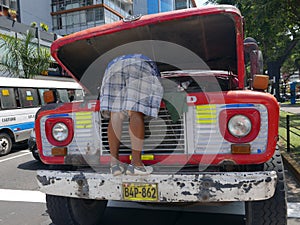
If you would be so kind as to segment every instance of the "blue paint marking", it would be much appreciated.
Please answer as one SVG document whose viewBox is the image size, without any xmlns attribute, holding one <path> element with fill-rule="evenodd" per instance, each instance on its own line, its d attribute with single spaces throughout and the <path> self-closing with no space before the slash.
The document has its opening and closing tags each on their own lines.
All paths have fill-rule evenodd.
<svg viewBox="0 0 300 225">
<path fill-rule="evenodd" d="M 257 149 L 257 153 L 262 153 L 262 150 L 261 149 Z"/>
<path fill-rule="evenodd" d="M 228 108 L 226 109 L 231 108 L 246 108 L 253 107 L 256 105 L 252 104 L 227 104 L 229 105 L 225 105 L 220 108 Z"/>
<path fill-rule="evenodd" d="M 47 116 L 47 118 L 52 118 L 65 117 L 69 117 L 69 114 L 55 114 Z"/>
<path fill-rule="evenodd" d="M 34 122 L 27 122 L 25 123 L 16 124 L 5 126 L 0 126 L 0 129 L 4 129 L 7 128 L 13 131 L 14 132 L 16 132 L 30 129 L 34 128 Z"/>
</svg>

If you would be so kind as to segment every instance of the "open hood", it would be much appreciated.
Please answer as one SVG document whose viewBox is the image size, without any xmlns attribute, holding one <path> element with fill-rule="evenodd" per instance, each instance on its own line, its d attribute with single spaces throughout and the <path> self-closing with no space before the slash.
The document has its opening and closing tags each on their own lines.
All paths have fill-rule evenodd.
<svg viewBox="0 0 300 225">
<path fill-rule="evenodd" d="M 77 80 L 92 94 L 97 94 L 97 88 L 100 87 L 103 75 L 106 67 L 109 62 L 116 57 L 121 55 L 128 54 L 140 53 L 145 55 L 157 62 L 160 71 L 196 69 L 205 70 L 225 70 L 237 74 L 238 69 L 237 57 L 238 59 L 237 40 L 242 41 L 242 21 L 239 10 L 231 6 L 208 6 L 201 8 L 195 8 L 151 15 L 141 16 L 137 16 L 113 23 L 100 26 L 72 34 L 57 40 L 53 43 L 51 48 L 52 56 Z"/>
</svg>

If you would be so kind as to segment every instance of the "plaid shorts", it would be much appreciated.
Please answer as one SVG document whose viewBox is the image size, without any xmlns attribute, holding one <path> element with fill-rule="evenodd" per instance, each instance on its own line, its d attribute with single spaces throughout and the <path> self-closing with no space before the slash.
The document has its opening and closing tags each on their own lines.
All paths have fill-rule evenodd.
<svg viewBox="0 0 300 225">
<path fill-rule="evenodd" d="M 157 117 L 163 94 L 163 88 L 159 80 L 160 74 L 154 62 L 153 62 L 148 58 L 139 54 L 135 54 L 133 55 L 127 55 L 119 57 L 110 62 L 105 72 L 100 91 L 100 110 L 103 111 L 116 112 L 129 111 L 127 110 L 141 112 L 145 115 L 153 117 Z"/>
</svg>

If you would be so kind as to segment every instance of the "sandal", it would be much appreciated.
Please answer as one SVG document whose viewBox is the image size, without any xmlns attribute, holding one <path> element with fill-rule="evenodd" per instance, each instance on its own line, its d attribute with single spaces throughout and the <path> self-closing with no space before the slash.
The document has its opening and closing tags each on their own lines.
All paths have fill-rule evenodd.
<svg viewBox="0 0 300 225">
<path fill-rule="evenodd" d="M 131 164 L 129 165 L 128 166 L 126 172 L 127 175 L 148 175 L 152 173 L 153 171 L 153 167 L 149 166 L 135 166 Z"/>
<path fill-rule="evenodd" d="M 111 165 L 110 168 L 111 174 L 113 174 L 113 176 L 117 176 L 123 174 L 125 170 L 124 165 L 120 164 L 113 164 L 115 165 Z"/>
</svg>

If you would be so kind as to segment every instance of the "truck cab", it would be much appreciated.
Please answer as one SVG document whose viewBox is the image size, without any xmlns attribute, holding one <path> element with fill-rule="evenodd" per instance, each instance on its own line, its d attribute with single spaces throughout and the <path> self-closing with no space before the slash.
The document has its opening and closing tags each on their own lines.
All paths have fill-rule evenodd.
<svg viewBox="0 0 300 225">
<path fill-rule="evenodd" d="M 47 196 L 47 204 L 49 215 L 55 224 L 98 224 L 108 200 L 123 201 L 146 202 L 155 205 L 160 203 L 171 204 L 187 203 L 192 204 L 210 204 L 234 202 L 244 202 L 246 225 L 263 224 L 286 224 L 286 203 L 283 168 L 280 154 L 277 149 L 279 105 L 273 96 L 265 92 L 268 85 L 268 77 L 260 74 L 262 67 L 261 53 L 255 41 L 244 41 L 243 18 L 238 9 L 232 6 L 220 5 L 195 8 L 144 16 L 132 16 L 121 21 L 92 28 L 56 40 L 51 47 L 52 55 L 60 65 L 82 85 L 87 94 L 83 102 L 58 104 L 54 109 L 41 111 L 37 117 L 35 125 L 37 145 L 43 163 L 58 167 L 56 169 L 38 171 L 37 179 L 41 189 Z M 110 61 L 122 54 L 143 54 L 155 61 L 161 74 L 161 83 L 164 89 L 164 94 L 160 107 L 158 118 L 145 118 L 145 140 L 142 156 L 145 165 L 151 165 L 154 169 L 153 173 L 146 176 L 112 175 L 109 170 L 110 160 L 107 133 L 108 120 L 100 112 L 99 91 L 105 69 Z M 130 163 L 131 156 L 128 121 L 124 121 L 120 150 L 120 160 L 124 163 Z M 248 75 L 246 68 L 248 64 L 250 68 Z"/>
</svg>

